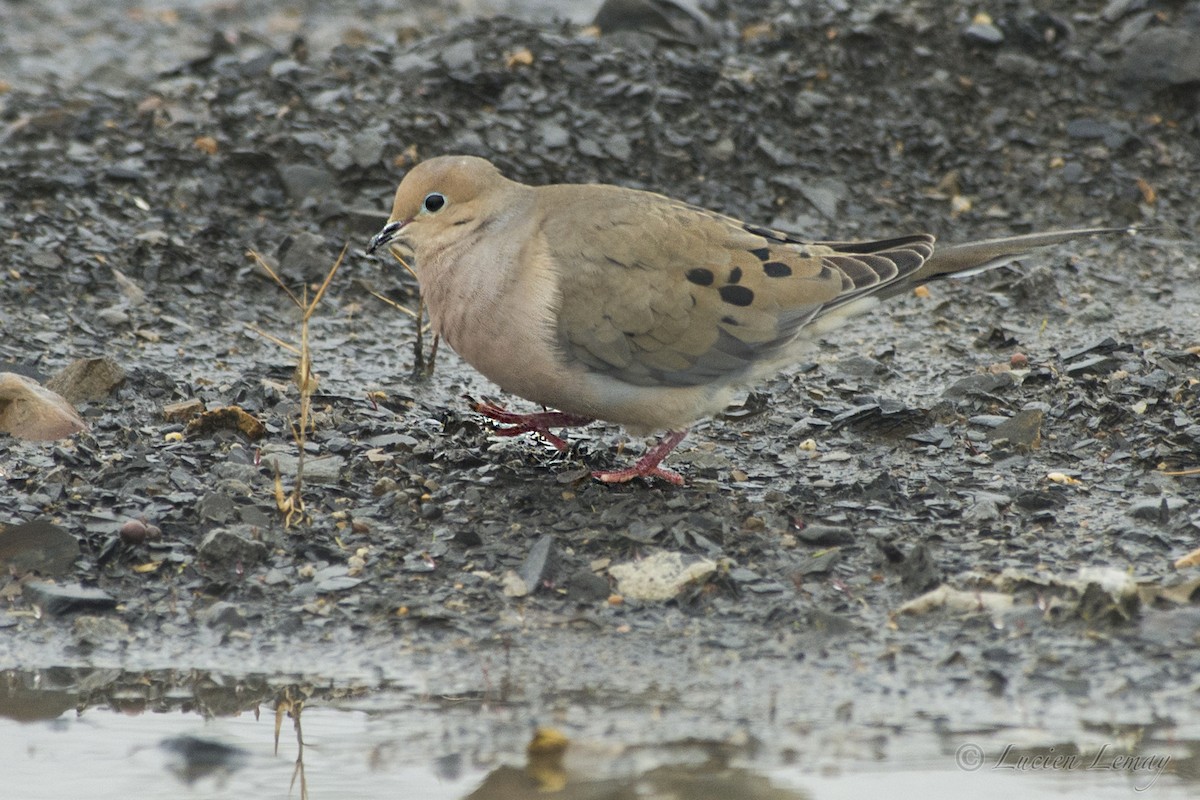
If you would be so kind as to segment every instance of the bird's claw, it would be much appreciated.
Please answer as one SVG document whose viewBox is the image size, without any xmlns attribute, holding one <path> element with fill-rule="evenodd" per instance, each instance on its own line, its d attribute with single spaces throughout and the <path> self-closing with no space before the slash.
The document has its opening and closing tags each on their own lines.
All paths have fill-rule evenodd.
<svg viewBox="0 0 1200 800">
<path fill-rule="evenodd" d="M 633 467 L 617 470 L 592 472 L 592 477 L 604 483 L 622 483 L 630 481 L 637 477 L 658 478 L 676 486 L 685 485 L 684 477 L 673 471 L 659 466 L 662 461 L 686 436 L 687 430 L 671 432 L 647 452 Z"/>
<path fill-rule="evenodd" d="M 636 465 L 625 469 L 605 471 L 593 471 L 591 474 L 593 478 L 604 483 L 625 483 L 639 477 L 652 478 L 658 478 L 673 485 L 680 486 L 685 484 L 684 478 L 678 473 L 668 469 L 656 466 L 645 468 Z"/>
<path fill-rule="evenodd" d="M 588 418 L 556 411 L 546 411 L 538 413 L 523 414 L 509 411 L 489 401 L 478 401 L 468 395 L 464 395 L 472 410 L 498 423 L 493 429 L 495 435 L 506 437 L 516 436 L 525 433 L 533 433 L 541 437 L 560 451 L 566 451 L 569 447 L 566 441 L 549 430 L 551 426 L 574 427 L 590 424 L 593 420 Z"/>
</svg>

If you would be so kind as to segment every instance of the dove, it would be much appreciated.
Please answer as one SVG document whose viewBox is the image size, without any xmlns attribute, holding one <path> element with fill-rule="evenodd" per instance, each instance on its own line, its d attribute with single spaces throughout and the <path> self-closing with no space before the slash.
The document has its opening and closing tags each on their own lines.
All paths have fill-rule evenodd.
<svg viewBox="0 0 1200 800">
<path fill-rule="evenodd" d="M 870 241 L 816 241 L 744 221 L 651 192 L 603 184 L 526 185 L 507 178 L 486 158 L 442 155 L 415 165 L 398 185 L 389 221 L 368 243 L 367 254 L 389 245 L 415 258 L 414 269 L 434 332 L 501 390 L 546 407 L 542 413 L 514 413 L 492 403 L 474 403 L 474 409 L 499 423 L 498 434 L 537 433 L 562 450 L 567 446 L 550 428 L 581 426 L 600 420 L 618 424 L 634 435 L 665 433 L 631 468 L 592 472 L 593 478 L 610 484 L 651 477 L 681 486 L 683 476 L 661 465 L 695 421 L 723 410 L 737 392 L 799 360 L 800 353 L 849 317 L 925 282 L 952 275 L 967 275 L 1008 262 L 1030 250 L 1120 228 L 1077 228 L 935 247 L 935 237 L 925 232 Z"/>
</svg>

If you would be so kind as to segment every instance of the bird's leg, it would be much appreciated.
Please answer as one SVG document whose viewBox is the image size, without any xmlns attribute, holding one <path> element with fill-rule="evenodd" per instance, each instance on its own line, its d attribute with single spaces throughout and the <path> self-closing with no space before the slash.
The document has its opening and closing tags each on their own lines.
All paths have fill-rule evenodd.
<svg viewBox="0 0 1200 800">
<path fill-rule="evenodd" d="M 557 411 L 523 414 L 509 411 L 491 402 L 475 400 L 469 396 L 464 395 L 473 410 L 506 427 L 493 427 L 495 435 L 509 437 L 527 433 L 536 433 L 560 451 L 569 449 L 566 441 L 550 432 L 550 427 L 577 427 L 592 423 L 595 419 Z"/>
<path fill-rule="evenodd" d="M 632 467 L 620 470 L 592 472 L 592 477 L 604 483 L 625 483 L 637 477 L 656 477 L 674 485 L 684 485 L 684 478 L 676 472 L 659 466 L 660 462 L 686 437 L 687 429 L 680 431 L 672 431 L 654 446 Z"/>
</svg>

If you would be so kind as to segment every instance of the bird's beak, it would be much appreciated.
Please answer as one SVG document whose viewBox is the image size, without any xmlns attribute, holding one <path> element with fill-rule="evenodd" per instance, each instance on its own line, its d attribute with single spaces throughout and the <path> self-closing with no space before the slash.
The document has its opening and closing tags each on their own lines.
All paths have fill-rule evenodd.
<svg viewBox="0 0 1200 800">
<path fill-rule="evenodd" d="M 369 241 L 366 251 L 368 255 L 372 254 L 378 249 L 388 244 L 396 238 L 408 221 L 404 220 L 390 222 L 377 234 Z"/>
</svg>

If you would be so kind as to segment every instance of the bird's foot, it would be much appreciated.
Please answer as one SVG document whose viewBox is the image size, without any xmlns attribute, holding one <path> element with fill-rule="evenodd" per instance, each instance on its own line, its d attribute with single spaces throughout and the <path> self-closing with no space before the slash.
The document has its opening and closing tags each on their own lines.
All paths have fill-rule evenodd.
<svg viewBox="0 0 1200 800">
<path fill-rule="evenodd" d="M 477 401 L 465 394 L 472 410 L 500 424 L 492 429 L 495 435 L 507 437 L 515 436 L 525 433 L 533 433 L 540 436 L 560 451 L 568 450 L 567 441 L 549 431 L 551 427 L 577 427 L 589 424 L 595 420 L 589 418 L 557 411 L 547 411 L 536 413 L 523 414 L 509 411 L 489 401 Z"/>
<path fill-rule="evenodd" d="M 594 471 L 590 474 L 595 479 L 605 483 L 624 483 L 639 477 L 658 478 L 673 485 L 680 486 L 685 484 L 684 478 L 678 473 L 662 467 L 643 467 L 636 465 L 632 467 L 620 470 L 602 471 Z"/>
<path fill-rule="evenodd" d="M 639 477 L 658 478 L 676 486 L 684 485 L 684 478 L 678 473 L 659 466 L 661 462 L 686 436 L 687 430 L 671 432 L 652 448 L 632 467 L 620 470 L 602 471 L 594 471 L 591 477 L 605 483 L 624 483 Z"/>
</svg>

